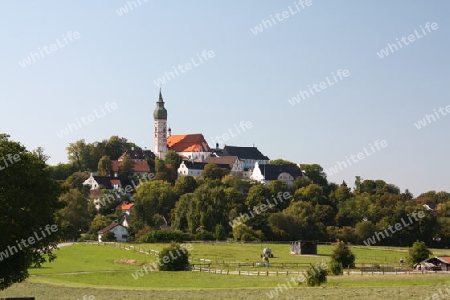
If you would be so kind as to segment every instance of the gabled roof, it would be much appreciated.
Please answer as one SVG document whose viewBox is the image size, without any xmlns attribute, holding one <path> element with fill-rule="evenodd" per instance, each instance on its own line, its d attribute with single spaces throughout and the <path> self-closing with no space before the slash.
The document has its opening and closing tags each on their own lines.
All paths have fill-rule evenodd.
<svg viewBox="0 0 450 300">
<path fill-rule="evenodd" d="M 258 166 L 261 172 L 264 176 L 265 180 L 277 180 L 279 175 L 282 173 L 287 173 L 294 177 L 294 178 L 299 177 L 303 175 L 301 169 L 296 165 L 277 165 L 265 164 L 261 164 Z"/>
<path fill-rule="evenodd" d="M 217 154 L 220 156 L 236 156 L 240 158 L 241 159 L 264 160 L 269 160 L 269 158 L 261 153 L 257 148 L 258 147 L 249 147 L 229 146 L 225 146 L 222 151 Z"/>
<path fill-rule="evenodd" d="M 104 189 L 110 190 L 114 189 L 113 185 L 120 182 L 118 178 L 114 177 L 104 176 L 93 176 L 94 180 L 100 185 L 104 186 L 106 188 Z"/>
<path fill-rule="evenodd" d="M 189 169 L 203 170 L 208 163 L 206 162 L 193 162 L 188 160 L 184 160 L 183 162 L 185 166 Z M 231 169 L 230 165 L 226 164 L 217 164 L 218 166 L 222 168 Z"/>
<path fill-rule="evenodd" d="M 171 151 L 172 150 L 178 153 L 181 152 L 210 152 L 211 150 L 203 135 L 201 134 L 188 134 L 184 135 L 172 135 L 167 138 L 167 145 Z"/>
<path fill-rule="evenodd" d="M 98 234 L 103 234 L 109 231 L 118 226 L 122 226 L 123 227 L 122 225 L 115 221 L 113 221 L 113 222 L 104 228 L 98 231 Z"/>
<path fill-rule="evenodd" d="M 150 172 L 150 169 L 146 161 L 133 161 L 133 171 L 136 172 Z M 118 172 L 120 166 L 122 162 L 117 160 L 112 160 L 111 163 L 111 170 L 114 172 Z"/>
<path fill-rule="evenodd" d="M 205 160 L 206 163 L 225 164 L 229 166 L 229 168 L 232 168 L 234 164 L 239 158 L 236 156 L 223 156 L 219 157 L 211 156 L 209 158 L 208 156 Z"/>
</svg>

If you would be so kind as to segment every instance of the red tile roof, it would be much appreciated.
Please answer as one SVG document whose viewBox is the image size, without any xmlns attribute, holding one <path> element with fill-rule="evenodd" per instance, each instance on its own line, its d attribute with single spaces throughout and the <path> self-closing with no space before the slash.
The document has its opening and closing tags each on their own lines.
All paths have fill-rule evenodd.
<svg viewBox="0 0 450 300">
<path fill-rule="evenodd" d="M 146 161 L 134 161 L 134 166 L 133 171 L 136 172 L 150 172 L 150 169 Z M 122 163 L 117 160 L 112 160 L 111 163 L 111 170 L 114 172 L 118 172 L 120 164 Z"/>
<path fill-rule="evenodd" d="M 189 134 L 185 135 L 172 135 L 167 138 L 167 144 L 170 150 L 174 150 L 176 152 L 210 152 L 211 150 L 202 134 Z"/>
<path fill-rule="evenodd" d="M 131 209 L 134 205 L 134 203 L 131 203 L 127 204 L 123 203 L 121 206 L 122 211 L 123 210 L 127 210 Z"/>
<path fill-rule="evenodd" d="M 450 257 L 437 257 L 443 261 L 447 262 L 445 263 L 450 263 Z"/>
</svg>

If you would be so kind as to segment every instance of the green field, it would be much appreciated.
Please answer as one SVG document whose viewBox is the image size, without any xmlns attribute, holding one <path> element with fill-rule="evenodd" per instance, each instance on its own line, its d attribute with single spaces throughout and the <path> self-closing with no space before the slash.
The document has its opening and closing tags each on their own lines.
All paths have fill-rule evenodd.
<svg viewBox="0 0 450 300">
<path fill-rule="evenodd" d="M 0 297 L 34 296 L 38 299 L 81 299 L 85 296 L 93 296 L 97 299 L 224 299 L 231 297 L 235 299 L 269 299 L 267 294 L 279 284 L 285 284 L 294 275 L 264 276 L 228 275 L 194 272 L 150 272 L 136 279 L 131 275 L 141 268 L 141 264 L 155 261 L 156 256 L 143 254 L 137 251 L 161 250 L 166 244 L 155 244 L 135 245 L 135 249 L 129 245 L 104 246 L 83 244 L 76 244 L 56 250 L 58 258 L 54 263 L 45 264 L 43 268 L 29 270 L 32 277 L 24 283 L 18 284 L 0 293 Z M 340 276 L 329 276 L 326 284 L 317 288 L 298 286 L 284 290 L 277 299 L 354 299 L 361 297 L 368 299 L 423 299 L 427 296 L 431 296 L 440 288 L 445 292 L 446 284 L 450 283 L 450 274 L 420 274 L 414 273 L 391 275 L 356 274 Z M 289 254 L 289 244 L 192 244 L 191 259 L 195 264 L 201 260 L 209 260 L 217 267 L 231 265 L 231 269 L 236 269 L 236 262 L 257 262 L 261 260 L 259 255 L 262 249 L 267 246 L 271 247 L 275 257 L 270 260 L 271 263 L 293 263 L 306 264 L 316 262 L 328 262 L 332 247 L 324 245 L 318 248 L 319 256 L 298 256 Z M 352 247 L 357 258 L 356 265 L 372 263 L 398 265 L 399 259 L 405 257 L 406 249 L 374 247 Z M 134 265 L 113 262 L 122 259 L 136 260 L 138 264 Z M 287 268 L 292 272 L 302 271 L 304 267 L 291 267 Z M 434 255 L 444 255 L 444 251 L 434 250 Z M 246 266 L 242 270 L 252 270 L 256 269 Z M 273 271 L 272 267 L 259 269 Z"/>
</svg>

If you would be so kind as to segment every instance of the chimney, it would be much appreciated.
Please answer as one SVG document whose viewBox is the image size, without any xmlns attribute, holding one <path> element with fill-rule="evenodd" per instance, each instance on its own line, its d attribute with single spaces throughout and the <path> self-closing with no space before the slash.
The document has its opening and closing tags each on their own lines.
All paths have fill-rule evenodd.
<svg viewBox="0 0 450 300">
<path fill-rule="evenodd" d="M 172 136 L 171 135 L 171 129 L 169 126 L 168 131 L 168 137 Z"/>
<path fill-rule="evenodd" d="M 219 149 L 219 143 L 216 143 L 216 149 Z"/>
</svg>

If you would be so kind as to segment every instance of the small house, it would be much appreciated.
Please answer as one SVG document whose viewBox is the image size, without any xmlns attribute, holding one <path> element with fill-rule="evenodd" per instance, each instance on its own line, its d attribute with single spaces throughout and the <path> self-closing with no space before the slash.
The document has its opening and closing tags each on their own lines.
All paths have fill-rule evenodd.
<svg viewBox="0 0 450 300">
<path fill-rule="evenodd" d="M 98 231 L 98 242 L 102 242 L 102 235 L 109 231 L 114 233 L 117 242 L 126 242 L 128 237 L 128 233 L 127 228 L 115 221 L 109 225 L 102 229 Z"/>
</svg>

